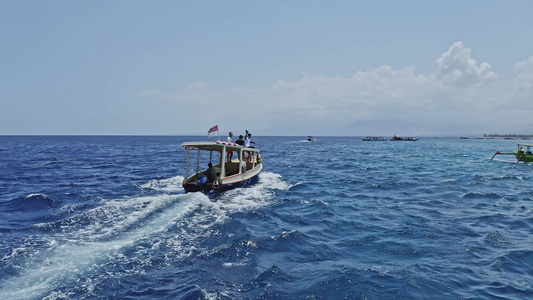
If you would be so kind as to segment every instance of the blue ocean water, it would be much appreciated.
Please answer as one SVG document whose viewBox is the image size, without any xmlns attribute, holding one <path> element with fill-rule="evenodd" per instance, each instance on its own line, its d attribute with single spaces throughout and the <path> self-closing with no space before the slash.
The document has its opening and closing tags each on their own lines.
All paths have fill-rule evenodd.
<svg viewBox="0 0 533 300">
<path fill-rule="evenodd" d="M 256 185 L 228 191 L 212 199 L 200 193 L 184 194 L 181 184 L 185 170 L 186 151 L 179 145 L 185 141 L 207 140 L 202 137 L 43 136 L 0 136 L 0 299 L 525 299 L 533 297 L 533 165 L 485 160 L 496 152 L 516 149 L 516 140 L 495 140 L 424 138 L 416 142 L 364 142 L 354 137 L 318 137 L 316 142 L 306 142 L 304 137 L 254 137 L 263 156 L 264 168 Z"/>
</svg>

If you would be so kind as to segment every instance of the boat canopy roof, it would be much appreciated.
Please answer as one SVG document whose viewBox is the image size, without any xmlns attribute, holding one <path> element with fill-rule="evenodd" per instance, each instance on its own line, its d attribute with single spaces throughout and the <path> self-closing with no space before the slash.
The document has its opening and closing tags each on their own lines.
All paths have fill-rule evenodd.
<svg viewBox="0 0 533 300">
<path fill-rule="evenodd" d="M 533 144 L 519 143 L 518 142 L 518 146 L 533 147 Z"/>
<path fill-rule="evenodd" d="M 227 151 L 238 151 L 241 149 L 247 149 L 247 151 L 254 151 L 258 152 L 258 150 L 254 148 L 246 148 L 242 146 L 235 143 L 231 143 L 222 141 L 218 141 L 214 142 L 185 142 L 181 145 L 186 148 L 193 148 L 201 150 L 214 151 L 222 152 L 225 145 Z"/>
</svg>

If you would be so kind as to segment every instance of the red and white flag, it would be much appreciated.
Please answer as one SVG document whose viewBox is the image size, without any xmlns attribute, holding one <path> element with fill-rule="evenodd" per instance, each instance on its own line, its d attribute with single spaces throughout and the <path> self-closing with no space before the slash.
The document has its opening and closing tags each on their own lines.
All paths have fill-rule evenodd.
<svg viewBox="0 0 533 300">
<path fill-rule="evenodd" d="M 212 136 L 218 135 L 218 125 L 216 125 L 214 126 L 208 130 L 208 137 L 214 137 Z"/>
</svg>

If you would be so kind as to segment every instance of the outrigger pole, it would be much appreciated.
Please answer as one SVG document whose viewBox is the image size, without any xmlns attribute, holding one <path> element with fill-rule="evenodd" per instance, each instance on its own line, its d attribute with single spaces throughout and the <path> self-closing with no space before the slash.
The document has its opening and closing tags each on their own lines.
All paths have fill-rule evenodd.
<svg viewBox="0 0 533 300">
<path fill-rule="evenodd" d="M 495 156 L 499 154 L 506 155 L 513 155 L 516 153 L 503 153 L 499 151 L 498 151 L 493 155 L 494 156 L 490 159 L 493 160 Z"/>
<path fill-rule="evenodd" d="M 499 152 L 501 151 L 497 151 L 493 156 L 491 159 L 492 161 L 496 155 L 501 154 L 503 154 Z"/>
</svg>

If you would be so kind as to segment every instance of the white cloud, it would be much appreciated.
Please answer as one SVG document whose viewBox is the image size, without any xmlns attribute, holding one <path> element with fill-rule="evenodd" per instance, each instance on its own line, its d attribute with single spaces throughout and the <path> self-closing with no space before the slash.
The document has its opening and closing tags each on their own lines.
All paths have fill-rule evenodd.
<svg viewBox="0 0 533 300">
<path fill-rule="evenodd" d="M 489 69 L 491 69 L 490 64 L 483 62 L 478 66 L 477 61 L 471 58 L 471 50 L 464 47 L 462 42 L 456 42 L 451 46 L 447 52 L 443 53 L 441 57 L 435 61 L 437 68 L 437 78 L 447 83 L 454 84 L 462 86 L 493 81 L 499 77 Z"/>
<path fill-rule="evenodd" d="M 366 71 L 360 71 L 349 78 L 317 76 L 306 74 L 298 81 L 292 82 L 279 81 L 269 89 L 278 95 L 279 107 L 299 113 L 307 112 L 313 116 L 363 118 L 373 111 L 383 106 L 396 104 L 411 106 L 428 104 L 428 93 L 442 88 L 441 83 L 428 76 L 416 75 L 413 67 L 396 70 L 387 65 Z"/>
<path fill-rule="evenodd" d="M 203 83 L 195 83 L 175 93 L 165 93 L 155 89 L 145 95 L 154 98 L 160 98 L 177 106 L 173 109 L 191 113 L 181 116 L 185 123 L 225 123 L 226 127 L 235 130 L 245 124 L 253 124 L 255 129 L 264 129 L 259 134 L 319 135 L 336 134 L 356 135 L 404 133 L 413 135 L 468 134 L 460 131 L 476 130 L 480 133 L 491 132 L 493 127 L 499 129 L 520 127 L 521 118 L 529 116 L 533 108 L 530 89 L 523 89 L 533 87 L 533 57 L 516 65 L 518 75 L 515 80 L 518 84 L 513 86 L 500 82 L 488 63 L 478 63 L 472 58 L 470 49 L 464 47 L 461 42 L 456 42 L 436 62 L 436 72 L 429 74 L 417 74 L 413 66 L 397 69 L 387 65 L 364 71 L 357 71 L 353 76 L 347 77 L 304 74 L 299 80 L 293 81 L 280 80 L 270 86 L 254 87 L 238 87 L 230 89 L 214 89 Z M 338 128 L 348 128 L 341 133 Z M 358 126 L 349 127 L 350 123 Z"/>
<path fill-rule="evenodd" d="M 519 62 L 515 65 L 515 68 L 518 73 L 517 77 L 515 78 L 515 82 L 516 82 L 521 86 L 525 88 L 529 88 L 529 89 L 533 88 L 533 56 L 532 56 L 527 59 L 527 60 Z"/>
</svg>

